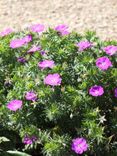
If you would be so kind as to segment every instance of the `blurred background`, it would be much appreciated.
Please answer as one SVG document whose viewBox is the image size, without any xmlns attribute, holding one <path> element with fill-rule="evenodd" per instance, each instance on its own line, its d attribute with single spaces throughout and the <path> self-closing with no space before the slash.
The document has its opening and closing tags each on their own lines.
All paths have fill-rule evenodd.
<svg viewBox="0 0 117 156">
<path fill-rule="evenodd" d="M 27 27 L 29 25 L 38 23 L 43 24 L 45 24 L 46 27 L 51 26 L 53 27 L 59 24 L 67 24 L 70 28 L 72 30 L 77 30 L 77 32 L 81 33 L 85 30 L 89 29 L 90 30 L 96 30 L 98 36 L 102 37 L 102 39 L 117 39 L 117 0 L 0 0 L 0 30 L 10 27 L 12 28 L 19 29 Z"/>
</svg>

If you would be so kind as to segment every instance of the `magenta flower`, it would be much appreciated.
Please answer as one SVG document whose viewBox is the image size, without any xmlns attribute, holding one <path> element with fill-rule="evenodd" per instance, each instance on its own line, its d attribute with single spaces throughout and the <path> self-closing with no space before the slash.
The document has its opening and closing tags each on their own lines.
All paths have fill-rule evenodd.
<svg viewBox="0 0 117 156">
<path fill-rule="evenodd" d="M 10 42 L 10 47 L 14 49 L 14 48 L 18 48 L 21 47 L 26 44 L 32 40 L 32 36 L 30 35 L 28 35 L 20 39 L 15 39 Z"/>
<path fill-rule="evenodd" d="M 27 92 L 25 96 L 26 100 L 33 101 L 35 101 L 37 99 L 37 95 L 32 91 L 28 91 L 30 92 Z"/>
<path fill-rule="evenodd" d="M 14 31 L 12 29 L 8 28 L 6 29 L 1 32 L 0 31 L 0 36 L 3 37 L 12 33 Z"/>
<path fill-rule="evenodd" d="M 28 43 L 32 41 L 32 36 L 30 35 L 28 35 L 24 37 L 21 39 L 25 42 L 23 43 Z"/>
<path fill-rule="evenodd" d="M 7 108 L 10 110 L 15 111 L 21 108 L 22 106 L 22 101 L 20 100 L 14 100 L 10 101 L 7 105 Z"/>
<path fill-rule="evenodd" d="M 79 51 L 83 51 L 87 49 L 92 47 L 92 43 L 88 41 L 81 41 L 75 45 L 79 48 Z"/>
<path fill-rule="evenodd" d="M 14 49 L 14 48 L 18 48 L 23 46 L 24 45 L 24 41 L 21 39 L 15 39 L 10 42 L 10 47 Z"/>
<path fill-rule="evenodd" d="M 44 30 L 44 25 L 40 24 L 35 24 L 30 27 L 30 28 L 32 32 L 37 32 L 37 33 L 45 31 Z"/>
<path fill-rule="evenodd" d="M 92 86 L 89 90 L 89 94 L 93 96 L 97 96 L 95 97 L 100 96 L 104 94 L 104 90 L 103 87 L 95 85 L 96 86 Z"/>
<path fill-rule="evenodd" d="M 40 50 L 40 54 L 43 56 L 46 56 L 46 51 L 42 50 L 41 52 Z"/>
<path fill-rule="evenodd" d="M 56 25 L 55 30 L 59 32 L 62 36 L 67 35 L 71 32 L 68 31 L 68 26 L 63 24 L 57 26 Z"/>
<path fill-rule="evenodd" d="M 115 97 L 117 97 L 117 88 L 115 88 L 114 93 L 115 93 Z"/>
<path fill-rule="evenodd" d="M 96 60 L 96 66 L 100 68 L 102 70 L 106 70 L 110 67 L 112 67 L 112 64 L 108 57 L 104 56 L 105 57 L 101 57 Z"/>
<path fill-rule="evenodd" d="M 38 63 L 38 67 L 40 67 L 42 69 L 49 68 L 53 68 L 55 65 L 53 60 L 45 60 L 43 61 Z"/>
<path fill-rule="evenodd" d="M 62 36 L 64 36 L 70 34 L 70 32 L 66 30 L 67 31 L 64 31 L 60 32 Z"/>
<path fill-rule="evenodd" d="M 103 49 L 106 53 L 107 54 L 111 56 L 115 54 L 116 52 L 117 54 L 117 46 L 111 45 L 108 46 L 103 48 Z"/>
<path fill-rule="evenodd" d="M 50 74 L 46 76 L 44 80 L 44 84 L 46 84 L 52 86 L 59 86 L 60 85 L 62 80 L 59 74 L 57 73 L 53 74 Z"/>
<path fill-rule="evenodd" d="M 67 27 L 69 26 L 62 24 L 57 26 L 56 25 L 55 30 L 59 31 L 63 31 L 69 28 Z"/>
<path fill-rule="evenodd" d="M 28 61 L 23 57 L 19 57 L 18 59 L 17 57 L 17 61 L 21 63 L 24 63 Z"/>
<path fill-rule="evenodd" d="M 30 145 L 31 144 L 37 140 L 37 137 L 33 136 L 31 137 L 27 135 L 26 135 L 23 140 L 23 143 L 26 144 Z"/>
<path fill-rule="evenodd" d="M 33 45 L 31 49 L 27 51 L 29 52 L 26 53 L 33 53 L 37 51 L 41 50 L 41 46 L 39 46 Z"/>
<path fill-rule="evenodd" d="M 73 139 L 72 142 L 72 149 L 74 152 L 78 154 L 82 154 L 83 152 L 87 151 L 88 147 L 88 145 L 85 139 L 83 138 L 75 138 L 77 139 Z"/>
</svg>

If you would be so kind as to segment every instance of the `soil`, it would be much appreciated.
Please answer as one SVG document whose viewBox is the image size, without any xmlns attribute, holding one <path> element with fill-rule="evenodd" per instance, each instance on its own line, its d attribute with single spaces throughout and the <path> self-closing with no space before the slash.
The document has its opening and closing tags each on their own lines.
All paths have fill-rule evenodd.
<svg viewBox="0 0 117 156">
<path fill-rule="evenodd" d="M 98 36 L 101 36 L 101 38 L 106 39 L 117 39 L 117 0 L 64 0 L 0 0 L 0 30 L 1 30 L 8 27 L 12 27 L 16 29 L 20 29 L 28 26 L 29 25 L 36 23 L 42 23 L 46 25 L 46 27 L 51 26 L 53 27 L 59 24 L 63 23 L 69 25 L 70 29 L 72 30 L 76 30 L 80 33 L 85 32 L 83 31 L 87 29 L 92 30 L 96 30 Z"/>
</svg>

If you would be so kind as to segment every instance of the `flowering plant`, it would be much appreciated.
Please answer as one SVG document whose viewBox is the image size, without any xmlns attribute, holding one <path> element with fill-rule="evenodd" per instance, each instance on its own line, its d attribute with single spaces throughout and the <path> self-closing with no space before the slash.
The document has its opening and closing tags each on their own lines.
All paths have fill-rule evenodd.
<svg viewBox="0 0 117 156">
<path fill-rule="evenodd" d="M 95 156 L 116 155 L 117 151 L 117 100 L 117 41 L 101 41 L 94 32 L 88 31 L 82 36 L 74 32 L 68 31 L 68 26 L 62 25 L 57 26 L 53 29 L 44 30 L 44 25 L 38 24 L 32 26 L 27 30 L 20 32 L 15 32 L 11 29 L 7 29 L 0 33 L 0 84 L 0 137 L 5 137 L 9 140 L 6 145 L 5 141 L 0 142 L 0 152 L 4 155 L 10 150 L 16 149 L 15 150 L 35 156 L 76 156 L 74 155 Z"/>
</svg>

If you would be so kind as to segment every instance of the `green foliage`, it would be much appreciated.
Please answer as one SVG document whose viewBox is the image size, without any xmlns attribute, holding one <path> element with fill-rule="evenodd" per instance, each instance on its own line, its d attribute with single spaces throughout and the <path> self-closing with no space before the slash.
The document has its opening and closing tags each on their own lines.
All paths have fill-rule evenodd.
<svg viewBox="0 0 117 156">
<path fill-rule="evenodd" d="M 2 155 L 7 156 L 32 156 L 23 152 L 15 151 L 8 151 L 6 152 L 2 152 L 4 153 L 0 154 L 0 156 L 4 156 Z"/>
<path fill-rule="evenodd" d="M 97 58 L 108 55 L 101 48 L 108 45 L 117 45 L 117 41 L 101 41 L 94 32 L 87 31 L 84 36 L 78 34 L 73 32 L 68 35 L 64 36 L 59 35 L 54 29 L 50 29 L 41 35 L 33 34 L 33 41 L 27 45 L 20 48 L 13 49 L 9 46 L 11 39 L 19 38 L 31 32 L 14 33 L 4 37 L 0 37 L 0 115 L 0 145 L 2 145 L 0 152 L 6 156 L 14 155 L 17 156 L 30 156 L 26 153 L 36 156 L 32 151 L 37 151 L 37 156 L 41 155 L 46 156 L 73 156 L 77 155 L 71 149 L 72 139 L 79 137 L 83 137 L 87 140 L 89 148 L 87 152 L 85 152 L 84 156 L 92 156 L 90 155 L 101 156 L 106 155 L 113 156 L 117 154 L 117 100 L 114 96 L 113 90 L 117 85 L 117 55 L 109 57 L 113 64 L 113 67 L 104 72 L 98 69 L 95 64 Z M 43 81 L 46 76 L 52 73 L 59 73 L 62 78 L 62 84 L 53 88 L 44 84 Z M 100 97 L 93 97 L 88 94 L 89 88 L 95 84 L 104 86 L 105 94 Z M 8 102 L 14 99 L 18 99 L 23 101 L 23 105 L 22 109 L 15 112 L 10 111 L 6 106 Z M 53 69 L 40 70 L 37 64 L 41 61 L 46 59 L 53 59 L 56 65 Z M 93 47 L 82 52 L 79 51 L 75 44 L 82 40 L 87 40 L 94 43 Z M 46 55 L 41 55 L 40 50 L 31 55 L 26 53 L 34 44 L 41 45 L 42 49 L 46 51 Z M 38 138 L 32 145 L 25 145 L 21 143 L 26 134 L 30 136 L 35 136 Z M 27 101 L 25 98 L 25 93 L 31 90 L 37 93 L 38 99 L 37 101 Z M 19 63 L 16 58 L 24 55 L 28 61 L 24 64 Z M 13 134 L 9 133 L 13 131 Z M 13 143 L 11 147 L 11 142 Z"/>
</svg>

